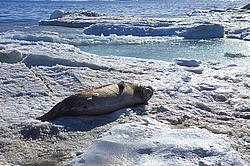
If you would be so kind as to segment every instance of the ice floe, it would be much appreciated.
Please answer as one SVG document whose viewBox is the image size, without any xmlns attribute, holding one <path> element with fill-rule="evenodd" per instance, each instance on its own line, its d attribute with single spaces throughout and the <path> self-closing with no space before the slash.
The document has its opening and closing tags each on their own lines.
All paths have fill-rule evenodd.
<svg viewBox="0 0 250 166">
<path fill-rule="evenodd" d="M 76 46 L 97 45 L 101 45 L 99 44 L 106 45 L 121 45 L 125 44 L 130 45 L 140 44 L 157 43 L 165 43 L 170 41 L 168 40 L 174 40 L 179 38 L 171 38 L 167 36 L 135 36 L 130 35 L 126 36 L 119 36 L 115 34 L 110 34 L 109 36 L 105 36 L 101 35 L 100 36 L 81 34 L 76 34 L 74 33 L 70 34 L 66 34 L 55 32 L 50 32 L 46 31 L 29 33 L 21 31 L 13 31 L 1 35 L 1 39 L 7 39 L 25 41 L 37 42 L 39 41 L 57 43 L 70 44 Z"/>
<path fill-rule="evenodd" d="M 103 35 L 108 36 L 112 34 L 121 35 L 125 35 L 125 36 L 129 35 L 138 36 L 176 36 L 183 37 L 189 39 L 203 39 L 216 38 L 220 38 L 224 36 L 224 27 L 218 24 L 204 23 L 195 23 L 192 25 L 180 25 L 161 27 L 151 27 L 147 25 L 138 25 L 140 26 L 121 24 L 103 24 L 99 23 L 90 26 L 84 29 L 83 32 L 84 33 L 88 35 Z"/>
<path fill-rule="evenodd" d="M 0 51 L 0 60 L 1 62 L 12 63 L 16 63 L 22 60 L 23 57 L 21 52 L 17 50 L 7 50 L 3 51 Z"/>
<path fill-rule="evenodd" d="M 90 35 L 103 35 L 107 36 L 111 34 L 122 35 L 145 36 L 178 36 L 183 37 L 189 39 L 196 39 L 219 38 L 223 37 L 225 33 L 227 37 L 232 38 L 238 38 L 244 40 L 249 40 L 249 35 L 248 31 L 241 31 L 241 29 L 249 29 L 249 19 L 250 15 L 246 9 L 233 8 L 235 9 L 226 9 L 204 10 L 195 10 L 185 18 L 177 18 L 173 19 L 167 18 L 147 18 L 124 16 L 110 16 L 99 14 L 94 12 L 90 12 L 89 11 L 90 15 L 83 11 L 73 12 L 67 12 L 61 17 L 56 19 L 44 20 L 40 21 L 39 24 L 42 25 L 63 26 L 79 28 L 84 28 L 83 33 Z"/>
<path fill-rule="evenodd" d="M 208 165 L 208 158 L 197 155 L 206 153 L 202 151 L 184 151 L 183 148 L 187 147 L 195 149 L 199 147 L 206 149 L 207 143 L 220 146 L 222 151 L 215 146 L 215 152 L 208 148 L 206 152 L 214 152 L 219 155 L 223 153 L 220 159 L 209 156 L 211 162 L 234 162 L 241 161 L 237 154 L 242 155 L 244 160 L 249 161 L 249 106 L 250 102 L 249 91 L 250 74 L 247 66 L 240 66 L 235 64 L 225 65 L 218 63 L 209 63 L 191 59 L 178 59 L 183 65 L 161 61 L 134 58 L 110 56 L 104 57 L 83 52 L 78 48 L 71 45 L 38 41 L 31 41 L 5 39 L 0 41 L 0 51 L 6 53 L 16 50 L 22 57 L 11 64 L 1 58 L 0 95 L 0 126 L 1 130 L 0 143 L 4 157 L 12 165 L 36 164 L 45 165 L 49 163 L 59 163 L 72 158 L 74 154 L 85 153 L 88 146 L 97 146 L 93 141 L 103 133 L 120 123 L 127 123 L 132 122 L 137 125 L 138 130 L 141 126 L 137 122 L 149 117 L 173 126 L 158 128 L 166 136 L 170 136 L 164 130 L 175 133 L 173 134 L 181 142 L 167 143 L 162 140 L 162 146 L 158 145 L 148 150 L 144 148 L 147 144 L 141 144 L 142 147 L 132 152 L 143 160 L 138 161 L 132 156 L 131 160 L 125 157 L 127 163 L 140 162 L 145 164 L 150 161 L 146 158 L 161 162 L 178 162 L 176 156 L 172 156 L 170 160 L 161 159 L 166 154 L 187 154 L 187 158 L 180 158 L 180 162 L 203 162 Z M 120 81 L 123 80 L 145 85 L 151 85 L 155 90 L 154 94 L 148 105 L 122 109 L 112 114 L 98 117 L 64 117 L 49 123 L 43 123 L 34 119 L 51 109 L 58 102 L 81 89 Z M 193 144 L 181 141 L 184 137 L 183 132 L 192 138 L 198 134 L 196 138 L 203 141 Z M 157 149 L 168 147 L 180 145 L 181 148 L 160 153 Z M 150 120 L 148 126 L 153 126 L 151 131 L 156 131 L 157 125 L 152 125 Z M 209 130 L 193 129 L 188 128 L 194 126 Z M 223 138 L 211 133 L 225 134 Z M 162 138 L 156 134 L 152 139 Z M 185 128 L 183 129 L 169 129 L 174 128 Z M 110 162 L 116 162 L 113 158 Z M 148 138 L 148 143 L 152 141 Z M 220 140 L 222 144 L 217 144 Z M 196 73 L 202 70 L 200 74 Z M 156 153 L 160 155 L 151 155 Z M 174 140 L 169 138 L 168 141 Z"/>
<path fill-rule="evenodd" d="M 73 159 L 70 165 L 75 166 L 86 165 L 90 166 L 95 165 L 153 165 L 159 166 L 166 165 L 184 165 L 182 166 L 201 165 L 244 165 L 235 151 L 231 148 L 228 140 L 224 136 L 213 134 L 203 129 L 191 128 L 193 129 L 172 129 L 165 125 L 147 118 L 144 123 L 133 123 L 123 124 L 115 126 L 105 133 L 104 133 L 102 137 L 96 140 L 85 150 L 84 154 L 78 156 Z"/>
<path fill-rule="evenodd" d="M 230 53 L 226 52 L 224 55 L 225 57 L 234 58 L 239 58 L 246 57 L 248 56 L 241 53 Z"/>
<path fill-rule="evenodd" d="M 57 19 L 63 17 L 63 15 L 66 13 L 62 10 L 56 10 L 50 15 L 50 19 Z"/>
<path fill-rule="evenodd" d="M 177 65 L 189 67 L 196 67 L 200 66 L 201 62 L 202 61 L 191 59 L 177 59 L 176 62 Z"/>
</svg>

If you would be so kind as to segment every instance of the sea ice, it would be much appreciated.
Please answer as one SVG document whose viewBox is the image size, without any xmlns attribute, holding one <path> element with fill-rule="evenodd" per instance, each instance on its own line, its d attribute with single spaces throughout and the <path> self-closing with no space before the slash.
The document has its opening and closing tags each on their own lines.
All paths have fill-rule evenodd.
<svg viewBox="0 0 250 166">
<path fill-rule="evenodd" d="M 95 142 L 91 147 L 98 147 L 93 150 L 99 150 L 98 142 L 109 149 L 111 153 L 117 152 L 114 157 L 118 156 L 125 151 L 131 156 L 122 155 L 124 160 L 116 160 L 111 157 L 107 162 L 117 162 L 147 164 L 151 161 L 159 162 L 181 162 L 181 164 L 198 162 L 209 165 L 208 158 L 213 163 L 220 162 L 231 163 L 241 161 L 230 147 L 231 141 L 237 152 L 249 162 L 249 152 L 247 151 L 249 136 L 249 84 L 250 75 L 247 67 L 236 65 L 226 65 L 215 63 L 207 63 L 196 60 L 186 60 L 191 62 L 191 66 L 198 66 L 204 69 L 200 75 L 186 70 L 191 67 L 177 65 L 168 62 L 135 58 L 108 56 L 99 56 L 83 52 L 71 45 L 38 41 L 34 42 L 5 39 L 0 41 L 1 51 L 18 50 L 24 58 L 20 62 L 12 64 L 1 63 L 0 90 L 0 125 L 1 133 L 0 140 L 2 152 L 7 161 L 13 165 L 23 165 L 27 164 L 40 165 L 45 165 L 49 162 L 61 163 L 64 158 L 71 158 L 71 154 L 84 151 L 89 144 L 101 134 L 117 124 L 131 122 L 136 125 L 136 129 L 124 127 L 126 131 L 118 132 L 122 142 L 108 142 L 109 146 L 100 139 Z M 97 117 L 63 117 L 45 124 L 34 119 L 51 109 L 55 104 L 78 90 L 120 81 L 124 80 L 138 84 L 151 85 L 155 91 L 147 106 L 140 106 L 119 110 L 113 114 Z M 177 128 L 186 128 L 180 130 L 161 127 L 161 123 L 154 126 L 151 120 L 147 121 L 149 127 L 135 123 L 146 117 L 150 117 Z M 124 136 L 132 135 L 128 131 L 134 131 L 139 134 L 140 141 L 134 142 L 129 139 L 128 145 Z M 225 133 L 231 140 L 226 139 L 211 133 Z M 91 149 L 82 155 L 82 162 L 91 160 L 85 156 Z M 209 130 L 190 129 L 189 126 L 195 126 Z M 100 155 L 95 161 L 102 162 L 104 158 Z M 149 133 L 154 132 L 150 138 L 142 137 Z M 160 144 L 152 143 L 157 139 Z M 210 148 L 206 145 L 216 145 Z M 114 133 L 115 140 L 119 140 Z M 215 157 L 210 156 L 210 151 Z M 130 136 L 136 141 L 136 137 Z M 170 132 L 174 133 L 172 138 Z M 100 154 L 104 153 L 102 148 Z M 185 64 L 184 60 L 179 61 Z M 112 150 L 111 147 L 118 147 Z"/>
<path fill-rule="evenodd" d="M 206 130 L 197 128 L 187 129 L 173 129 L 163 124 L 151 119 L 145 119 L 143 123 L 138 123 L 134 122 L 132 123 L 122 124 L 115 126 L 105 133 L 104 133 L 102 137 L 94 141 L 86 150 L 84 154 L 76 157 L 71 161 L 71 165 L 75 166 L 86 165 L 90 166 L 95 165 L 147 165 L 163 166 L 178 165 L 186 166 L 197 165 L 220 165 L 222 164 L 226 166 L 235 165 L 239 166 L 244 164 L 234 150 L 230 146 L 228 139 L 221 135 L 212 134 Z"/>
<path fill-rule="evenodd" d="M 56 10 L 50 15 L 50 19 L 57 19 L 63 17 L 63 15 L 66 13 L 62 10 Z"/>
<path fill-rule="evenodd" d="M 187 39 L 202 39 L 219 38 L 223 38 L 224 36 L 224 28 L 223 26 L 219 24 L 203 23 L 202 24 L 194 25 L 184 30 L 179 33 L 179 36 L 181 36 Z"/>
<path fill-rule="evenodd" d="M 98 23 L 100 24 L 95 24 L 88 27 L 83 30 L 83 34 L 84 33 L 88 35 L 101 35 L 108 36 L 112 34 L 120 35 L 147 36 L 176 36 L 183 37 L 187 39 L 201 39 L 218 38 L 222 38 L 224 35 L 224 28 L 222 25 L 209 23 L 195 23 L 192 25 L 179 25 L 163 27 L 150 27 L 146 25 L 141 25 L 133 26 L 135 25 L 117 24 L 104 24 Z"/>
<path fill-rule="evenodd" d="M 23 56 L 21 52 L 17 50 L 3 50 L 5 51 L 0 51 L 0 62 L 12 63 L 16 63 L 22 60 Z"/>
<path fill-rule="evenodd" d="M 202 61 L 191 59 L 176 59 L 176 64 L 181 66 L 192 67 L 196 67 L 200 66 L 201 62 Z"/>
<path fill-rule="evenodd" d="M 65 12 L 61 18 L 40 21 L 39 24 L 40 25 L 62 26 L 80 28 L 84 28 L 83 32 L 86 34 L 103 35 L 107 36 L 111 34 L 124 35 L 147 36 L 180 36 L 189 39 L 199 39 L 218 38 L 222 38 L 226 32 L 225 36 L 231 38 L 238 38 L 244 40 L 249 40 L 249 33 L 240 33 L 236 34 L 232 31 L 239 29 L 249 28 L 249 20 L 250 16 L 247 10 L 236 8 L 232 9 L 225 9 L 203 10 L 197 10 L 188 15 L 190 17 L 182 18 L 177 18 L 173 19 L 167 18 L 143 18 L 139 17 L 119 16 L 109 16 L 92 12 L 77 11 L 75 12 Z"/>
<path fill-rule="evenodd" d="M 223 55 L 226 57 L 233 58 L 239 58 L 246 57 L 248 56 L 241 53 L 231 53 L 227 52 Z"/>
</svg>

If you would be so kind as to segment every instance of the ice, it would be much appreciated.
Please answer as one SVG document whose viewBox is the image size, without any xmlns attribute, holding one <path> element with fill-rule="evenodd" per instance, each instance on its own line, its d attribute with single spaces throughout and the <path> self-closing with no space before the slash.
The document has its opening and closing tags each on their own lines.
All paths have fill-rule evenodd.
<svg viewBox="0 0 250 166">
<path fill-rule="evenodd" d="M 202 74 L 202 73 L 204 69 L 201 67 L 190 67 L 185 70 L 188 71 L 198 74 Z"/>
<path fill-rule="evenodd" d="M 250 28 L 248 27 L 246 28 L 239 28 L 229 31 L 227 36 L 229 37 L 227 38 L 233 38 L 240 39 L 248 41 L 250 40 Z"/>
<path fill-rule="evenodd" d="M 76 157 L 72 160 L 71 165 L 75 166 L 82 165 L 139 165 L 181 165 L 185 166 L 198 165 L 219 165 L 223 163 L 223 165 L 244 165 L 244 164 L 234 150 L 230 146 L 227 139 L 220 135 L 211 134 L 211 133 L 205 130 L 195 128 L 191 129 L 173 129 L 156 121 L 150 119 L 146 119 L 146 123 L 129 123 L 115 126 L 105 133 L 104 133 L 102 137 L 94 141 L 86 150 L 84 154 Z"/>
<path fill-rule="evenodd" d="M 249 10 L 250 8 L 250 4 L 248 4 L 240 8 L 243 9 Z"/>
<path fill-rule="evenodd" d="M 187 39 L 202 39 L 219 38 L 223 38 L 224 36 L 224 27 L 222 25 L 216 24 L 206 23 L 204 23 L 199 25 L 195 25 L 192 27 L 190 27 L 180 32 L 179 36 L 181 36 Z"/>
<path fill-rule="evenodd" d="M 50 15 L 50 19 L 57 19 L 63 17 L 63 15 L 66 13 L 62 10 L 56 10 Z"/>
<path fill-rule="evenodd" d="M 5 33 L 1 33 L 0 48 L 0 112 L 0 164 L 21 165 L 62 165 L 72 160 L 72 164 L 87 165 L 153 165 L 188 165 L 246 165 L 250 162 L 249 143 L 249 131 L 250 79 L 249 66 L 237 63 L 235 59 L 228 65 L 217 63 L 209 63 L 194 59 L 179 59 L 174 63 L 145 59 L 110 56 L 103 57 L 84 52 L 74 46 L 106 44 L 104 45 L 141 44 L 159 42 L 169 42 L 169 36 L 188 39 L 192 38 L 197 39 L 222 37 L 225 30 L 225 37 L 237 38 L 243 40 L 249 40 L 249 14 L 247 10 L 239 9 L 218 9 L 207 11 L 197 11 L 184 18 L 146 18 L 122 16 L 108 16 L 92 12 L 55 12 L 53 17 L 49 20 L 40 21 L 40 25 L 54 25 L 83 28 L 84 35 L 81 29 L 73 29 L 78 33 L 40 32 L 28 32 L 12 31 Z M 113 113 L 96 117 L 64 117 L 44 123 L 34 119 L 47 112 L 57 103 L 66 97 L 75 93 L 79 90 L 121 81 L 121 80 L 152 86 L 155 91 L 153 96 L 147 105 L 133 107 L 119 110 Z M 240 57 L 249 54 L 235 51 L 227 51 L 226 56 L 233 57 Z M 205 40 L 205 46 L 211 44 Z"/>
<path fill-rule="evenodd" d="M 102 24 L 98 23 L 100 24 L 95 24 L 88 27 L 83 30 L 83 34 L 84 33 L 88 35 L 101 35 L 108 36 L 112 34 L 120 35 L 147 36 L 176 36 L 183 37 L 189 39 L 203 39 L 216 38 L 220 38 L 224 36 L 224 27 L 218 24 L 204 23 L 195 23 L 192 25 L 179 25 L 163 27 L 159 27 L 155 26 L 152 27 L 148 25 L 136 25 L 138 26 L 123 24 Z"/>
<path fill-rule="evenodd" d="M 134 149 L 130 156 L 124 156 L 124 160 L 108 160 L 108 162 L 118 162 L 122 161 L 128 163 L 148 164 L 152 161 L 165 163 L 179 161 L 183 164 L 190 162 L 203 162 L 208 165 L 208 157 L 212 162 L 222 162 L 241 161 L 237 154 L 243 156 L 245 161 L 249 161 L 249 154 L 247 150 L 249 137 L 249 105 L 250 101 L 249 90 L 249 67 L 232 64 L 227 65 L 203 62 L 193 59 L 181 60 L 181 63 L 192 62 L 191 66 L 195 65 L 199 67 L 189 67 L 162 61 L 134 58 L 110 56 L 99 56 L 80 51 L 80 49 L 71 45 L 39 41 L 35 42 L 20 40 L 5 39 L 0 41 L 1 52 L 16 50 L 24 57 L 16 63 L 10 64 L 5 62 L 0 64 L 0 103 L 1 107 L 0 122 L 1 133 L 0 140 L 2 153 L 8 162 L 13 165 L 35 164 L 46 165 L 50 163 L 56 163 L 66 162 L 65 158 L 72 159 L 72 155 L 87 152 L 87 147 L 92 147 L 91 143 L 104 133 L 114 126 L 125 123 L 126 127 L 130 122 L 143 130 L 135 130 L 135 133 L 131 134 L 132 129 L 126 130 L 123 135 L 139 139 L 142 144 Z M 123 80 L 139 84 L 152 86 L 155 91 L 153 96 L 147 105 L 118 110 L 117 112 L 97 117 L 63 117 L 54 121 L 43 123 L 34 119 L 51 109 L 57 103 L 66 97 L 77 92 L 78 90 L 120 81 Z M 139 137 L 151 132 L 146 125 L 138 125 L 141 120 L 155 131 L 161 131 L 166 139 L 159 139 L 161 145 L 156 144 L 153 149 L 151 140 L 161 138 L 160 133 L 154 132 L 152 137 L 143 139 Z M 204 149 L 212 153 L 211 149 L 206 149 L 207 145 L 214 144 L 215 152 L 225 152 L 221 159 L 215 154 L 214 158 L 210 156 L 204 157 L 198 155 L 208 153 Z M 114 156 L 119 155 L 124 148 L 123 144 L 115 144 L 111 142 L 110 146 L 104 143 L 104 147 L 117 147 Z M 178 129 L 170 129 L 170 127 L 161 127 L 162 125 L 146 119 L 150 117 Z M 200 75 L 186 70 L 187 69 L 203 69 Z M 166 147 L 179 145 L 180 149 L 167 149 Z M 222 139 L 211 133 L 225 134 Z M 216 140 L 220 142 L 221 151 L 215 148 L 219 146 Z M 163 157 L 169 154 L 171 161 Z M 207 129 L 208 131 L 195 128 L 193 126 Z M 173 138 L 178 138 L 177 142 L 171 142 Z M 138 145 L 129 140 L 131 146 Z M 174 136 L 170 137 L 169 132 L 173 132 Z M 100 160 L 95 160 L 101 162 L 103 156 L 100 156 Z M 193 137 L 200 133 L 199 138 Z M 149 132 L 142 132 L 145 128 Z M 180 158 L 185 154 L 187 158 Z M 229 152 L 223 151 L 225 147 Z M 131 136 L 138 133 L 137 137 Z M 236 153 L 231 147 L 238 151 Z M 163 147 L 163 151 L 158 150 Z M 197 148 L 202 150 L 197 152 Z M 190 143 L 189 137 L 192 138 Z M 126 150 L 130 153 L 130 149 Z"/>
<path fill-rule="evenodd" d="M 178 36 L 183 37 L 189 39 L 197 39 L 220 38 L 224 36 L 224 32 L 226 33 L 225 37 L 234 38 L 238 38 L 244 40 L 249 40 L 249 35 L 248 31 L 236 34 L 234 31 L 240 29 L 244 29 L 249 28 L 249 14 L 246 10 L 235 8 L 233 9 L 225 9 L 203 10 L 196 10 L 187 16 L 190 17 L 169 19 L 170 18 L 143 18 L 139 17 L 119 16 L 110 16 L 98 14 L 84 14 L 84 12 L 69 12 L 62 17 L 57 19 L 40 21 L 39 25 L 43 25 L 64 26 L 71 27 L 84 28 L 83 32 L 86 34 L 99 35 L 109 36 L 111 34 L 122 35 L 145 36 Z"/>
<path fill-rule="evenodd" d="M 22 60 L 23 56 L 21 52 L 17 50 L 7 50 L 3 51 L 0 51 L 0 62 L 13 63 L 14 63 L 18 62 Z"/>
<path fill-rule="evenodd" d="M 226 52 L 224 55 L 225 57 L 234 58 L 239 58 L 246 57 L 248 56 L 241 53 L 230 53 Z"/>
<path fill-rule="evenodd" d="M 12 36 L 11 38 L 15 40 L 19 40 L 32 41 L 36 42 L 37 41 L 52 42 L 58 42 L 56 43 L 60 42 L 60 36 L 59 38 L 58 34 L 54 34 L 50 33 L 52 34 L 33 34 L 35 35 L 29 34 L 17 34 Z"/>
<path fill-rule="evenodd" d="M 113 25 L 114 24 L 94 24 L 96 25 L 91 25 L 91 26 L 84 29 L 83 32 L 84 33 L 88 35 L 101 35 L 108 36 L 112 34 L 115 34 L 121 36 L 121 35 L 128 36 L 126 35 L 141 36 L 172 36 L 177 35 L 177 31 L 179 31 L 183 29 L 183 27 L 160 27 L 162 28 L 157 27 L 139 26 L 141 25 L 136 26 L 132 25 L 120 24 L 121 25 L 117 24 Z"/>
<path fill-rule="evenodd" d="M 76 33 L 69 34 L 54 32 L 43 31 L 38 33 L 38 32 L 29 33 L 21 31 L 12 31 L 14 32 L 9 32 L 1 36 L 2 39 L 7 39 L 23 41 L 27 41 L 36 42 L 41 41 L 45 42 L 58 43 L 68 44 L 76 46 L 101 45 L 99 44 L 106 45 L 125 45 L 123 44 L 132 45 L 140 44 L 159 43 L 165 43 L 170 41 L 167 41 L 171 39 L 174 40 L 178 38 L 171 38 L 167 36 L 144 36 L 142 37 L 129 35 L 127 36 L 119 36 L 115 34 L 111 34 L 108 36 L 104 36 L 102 35 L 98 36 L 92 35 L 88 35 Z"/>
<path fill-rule="evenodd" d="M 176 62 L 177 65 L 189 67 L 196 67 L 200 66 L 201 62 L 202 61 L 191 59 L 177 59 Z"/>
</svg>

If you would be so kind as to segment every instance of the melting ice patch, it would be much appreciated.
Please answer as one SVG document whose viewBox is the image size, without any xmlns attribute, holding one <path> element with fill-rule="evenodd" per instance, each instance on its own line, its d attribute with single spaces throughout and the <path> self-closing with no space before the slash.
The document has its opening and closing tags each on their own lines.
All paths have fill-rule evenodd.
<svg viewBox="0 0 250 166">
<path fill-rule="evenodd" d="M 151 119 L 145 119 L 145 123 L 141 124 L 135 122 L 126 124 L 117 125 L 104 134 L 103 137 L 93 142 L 84 154 L 76 157 L 72 160 L 71 164 L 75 166 L 82 165 L 111 165 L 139 165 L 143 166 L 150 165 L 163 166 L 170 165 L 184 165 L 182 166 L 197 165 L 239 165 L 239 166 L 244 164 L 231 147 L 225 137 L 213 134 L 205 130 L 196 128 L 190 129 L 172 129 L 158 122 Z"/>
</svg>

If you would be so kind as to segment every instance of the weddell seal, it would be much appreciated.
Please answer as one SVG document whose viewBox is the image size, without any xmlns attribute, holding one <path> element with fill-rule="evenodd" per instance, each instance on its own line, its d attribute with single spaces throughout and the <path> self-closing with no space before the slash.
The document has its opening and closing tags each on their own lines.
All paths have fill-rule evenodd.
<svg viewBox="0 0 250 166">
<path fill-rule="evenodd" d="M 48 121 L 53 120 L 59 117 L 66 116 L 94 115 L 100 115 L 110 113 L 122 108 L 143 104 L 147 104 L 147 101 L 152 97 L 153 93 L 153 88 L 150 86 L 142 86 L 122 81 L 116 84 L 110 84 L 92 88 L 80 91 L 77 93 L 66 98 L 62 101 L 57 104 L 47 113 L 40 117 L 35 118 L 42 121 Z"/>
</svg>

